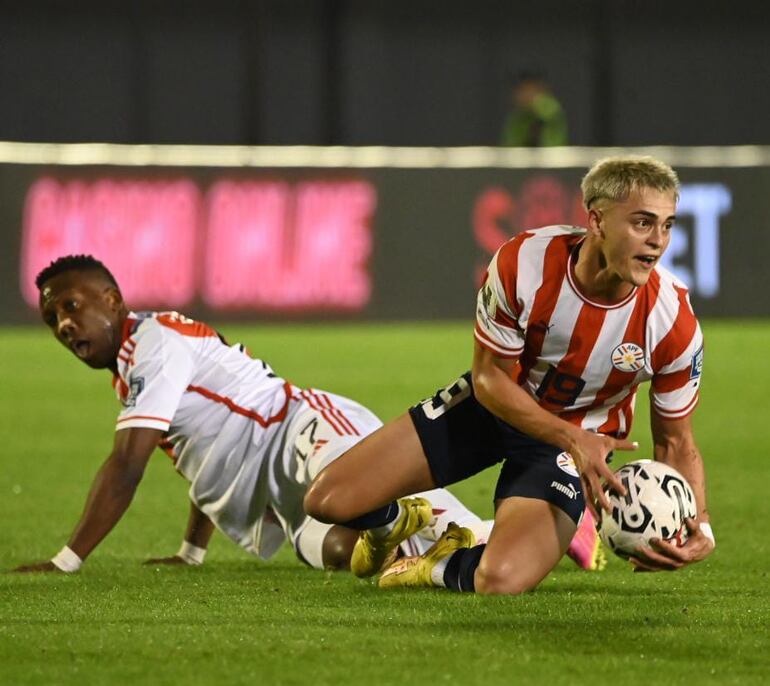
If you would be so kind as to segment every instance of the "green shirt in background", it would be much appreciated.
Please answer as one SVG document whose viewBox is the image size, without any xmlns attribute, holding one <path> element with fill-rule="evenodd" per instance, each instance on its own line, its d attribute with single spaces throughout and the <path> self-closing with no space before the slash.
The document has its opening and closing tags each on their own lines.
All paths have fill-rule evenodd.
<svg viewBox="0 0 770 686">
<path fill-rule="evenodd" d="M 568 144 L 566 116 L 559 101 L 552 95 L 548 93 L 544 93 L 537 96 L 533 101 L 530 107 L 513 111 L 506 119 L 501 138 L 501 145 L 515 147 L 538 147 L 561 146 Z"/>
</svg>

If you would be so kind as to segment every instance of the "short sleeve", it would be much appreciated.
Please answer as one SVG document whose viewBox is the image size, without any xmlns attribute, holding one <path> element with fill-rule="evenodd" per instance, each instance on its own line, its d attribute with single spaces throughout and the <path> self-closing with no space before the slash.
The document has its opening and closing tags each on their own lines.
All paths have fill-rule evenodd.
<svg viewBox="0 0 770 686">
<path fill-rule="evenodd" d="M 488 268 L 485 281 L 478 293 L 476 311 L 475 337 L 480 345 L 501 357 L 517 357 L 524 348 L 524 333 L 518 322 L 518 306 L 516 302 L 517 247 L 512 241 L 501 248 L 493 258 Z"/>
<path fill-rule="evenodd" d="M 660 369 L 652 379 L 651 396 L 653 406 L 657 414 L 664 419 L 678 419 L 686 417 L 695 409 L 698 399 L 704 359 L 704 343 L 700 326 L 696 323 L 693 333 L 687 345 L 678 357 Z"/>
<path fill-rule="evenodd" d="M 154 325 L 150 330 L 137 336 L 136 345 L 122 380 L 128 390 L 123 401 L 124 408 L 117 419 L 116 430 L 141 427 L 168 430 L 184 393 L 192 378 L 193 370 L 193 359 L 192 352 L 180 334 Z"/>
</svg>

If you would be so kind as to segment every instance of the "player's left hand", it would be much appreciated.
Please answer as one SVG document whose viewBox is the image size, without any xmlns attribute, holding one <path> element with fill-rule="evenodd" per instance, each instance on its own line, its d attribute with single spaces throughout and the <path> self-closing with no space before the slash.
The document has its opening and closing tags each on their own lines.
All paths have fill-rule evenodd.
<svg viewBox="0 0 770 686">
<path fill-rule="evenodd" d="M 701 530 L 697 520 L 688 517 L 685 521 L 689 536 L 685 544 L 679 548 L 675 542 L 658 539 L 650 539 L 650 547 L 641 547 L 637 549 L 637 556 L 628 558 L 634 567 L 634 572 L 675 571 L 707 557 L 714 550 L 715 544 Z"/>
<path fill-rule="evenodd" d="M 13 572 L 22 573 L 51 572 L 63 572 L 49 560 L 47 561 L 18 566 L 12 570 Z"/>
</svg>

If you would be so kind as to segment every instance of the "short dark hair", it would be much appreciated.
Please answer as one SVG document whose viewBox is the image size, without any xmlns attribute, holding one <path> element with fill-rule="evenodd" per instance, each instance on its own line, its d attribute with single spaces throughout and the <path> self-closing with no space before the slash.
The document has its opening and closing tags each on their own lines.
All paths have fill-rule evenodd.
<svg viewBox="0 0 770 686">
<path fill-rule="evenodd" d="M 52 262 L 39 273 L 34 281 L 39 291 L 45 282 L 54 277 L 62 273 L 75 270 L 88 271 L 99 271 L 113 286 L 119 290 L 119 287 L 116 280 L 110 271 L 102 262 L 90 255 L 69 255 L 60 257 Z"/>
</svg>

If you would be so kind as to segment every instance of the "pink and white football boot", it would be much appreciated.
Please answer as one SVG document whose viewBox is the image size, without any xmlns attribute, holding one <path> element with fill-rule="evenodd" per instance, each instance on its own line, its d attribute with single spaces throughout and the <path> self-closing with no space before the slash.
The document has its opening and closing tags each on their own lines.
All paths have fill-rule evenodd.
<svg viewBox="0 0 770 686">
<path fill-rule="evenodd" d="M 576 532 L 569 546 L 566 554 L 581 568 L 588 571 L 601 571 L 606 565 L 606 559 L 596 527 L 596 520 L 590 511 L 586 509 Z"/>
</svg>

